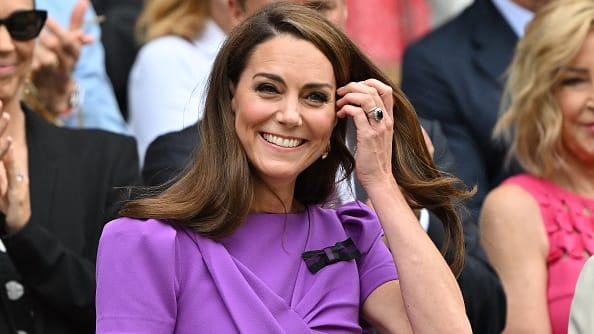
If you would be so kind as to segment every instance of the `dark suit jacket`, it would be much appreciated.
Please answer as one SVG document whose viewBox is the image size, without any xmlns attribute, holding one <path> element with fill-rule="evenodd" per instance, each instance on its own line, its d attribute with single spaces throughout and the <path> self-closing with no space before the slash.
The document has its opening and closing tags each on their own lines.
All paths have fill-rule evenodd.
<svg viewBox="0 0 594 334">
<path fill-rule="evenodd" d="M 506 317 L 506 298 L 499 278 L 490 264 L 480 243 L 477 225 L 470 214 L 461 208 L 460 215 L 463 227 L 465 246 L 465 262 L 461 273 L 458 278 L 458 282 L 463 295 L 467 314 L 469 318 L 474 333 L 488 334 L 500 333 L 504 328 Z M 420 121 L 423 127 L 427 132 L 434 145 L 434 160 L 439 170 L 452 174 L 456 167 L 456 161 L 447 143 L 447 139 L 443 133 L 439 122 L 421 118 Z M 442 223 L 439 218 L 430 212 L 428 234 L 437 247 L 441 249 L 444 239 L 444 231 Z M 436 305 L 440 304 L 437 299 Z"/>
<path fill-rule="evenodd" d="M 22 312 L 34 312 L 27 333 L 93 333 L 95 326 L 95 261 L 98 242 L 104 223 L 115 217 L 126 192 L 112 187 L 138 184 L 139 172 L 135 142 L 132 138 L 96 130 L 76 130 L 57 127 L 46 122 L 33 112 L 26 110 L 26 125 L 30 180 L 30 195 L 32 214 L 30 221 L 22 230 L 8 236 L 4 231 L 4 216 L 0 215 L 2 239 L 8 253 L 0 253 L 0 278 L 2 287 L 9 281 L 21 282 L 25 289 L 25 294 L 16 302 L 8 299 L 4 287 L 0 294 L 0 333 L 15 333 L 14 321 L 10 314 L 19 313 L 16 317 L 22 318 Z"/>
<path fill-rule="evenodd" d="M 511 61 L 518 38 L 505 20 L 490 0 L 477 0 L 454 19 L 407 48 L 404 55 L 402 67 L 402 88 L 421 117 L 439 120 L 457 163 L 455 175 L 459 177 L 469 186 L 478 185 L 478 194 L 467 204 L 477 222 L 480 207 L 487 192 L 512 173 L 504 168 L 505 146 L 494 144 L 491 138 L 492 131 L 497 119 L 504 80 L 504 73 Z"/>
<path fill-rule="evenodd" d="M 195 154 L 195 150 L 200 146 L 201 141 L 199 128 L 200 120 L 198 123 L 187 127 L 181 130 L 172 132 L 159 136 L 151 143 L 147 149 L 142 170 L 142 178 L 145 185 L 150 186 L 154 186 L 166 183 L 171 180 L 182 171 Z"/>
</svg>

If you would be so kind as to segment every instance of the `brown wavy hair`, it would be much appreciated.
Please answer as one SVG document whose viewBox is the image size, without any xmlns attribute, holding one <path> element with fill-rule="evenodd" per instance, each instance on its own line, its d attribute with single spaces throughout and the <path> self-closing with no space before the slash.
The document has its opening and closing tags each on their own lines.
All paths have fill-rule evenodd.
<svg viewBox="0 0 594 334">
<path fill-rule="evenodd" d="M 236 134 L 231 106 L 231 84 L 236 85 L 251 55 L 257 46 L 281 34 L 288 34 L 313 43 L 333 64 L 337 88 L 350 82 L 375 78 L 392 86 L 394 102 L 394 134 L 392 158 L 393 174 L 412 208 L 427 207 L 442 219 L 451 248 L 452 260 L 450 264 L 455 274 L 460 271 L 463 260 L 463 239 L 461 225 L 452 201 L 466 199 L 470 194 L 460 188 L 461 182 L 457 179 L 445 176 L 437 170 L 427 150 L 415 111 L 404 95 L 356 46 L 343 32 L 314 11 L 303 6 L 279 2 L 268 6 L 236 27 L 228 37 L 216 59 L 211 73 L 205 107 L 205 115 L 201 124 L 202 142 L 196 156 L 174 183 L 167 187 L 147 190 L 144 198 L 129 201 L 119 213 L 124 216 L 143 219 L 156 218 L 181 224 L 206 237 L 216 239 L 230 235 L 244 221 L 252 202 L 255 173 L 251 171 L 249 162 Z M 305 205 L 326 204 L 335 190 L 336 176 L 340 166 L 345 172 L 345 177 L 351 176 L 355 160 L 344 143 L 348 119 L 339 119 L 330 139 L 332 148 L 326 159 L 319 159 L 298 176 L 295 191 L 295 199 Z"/>
</svg>

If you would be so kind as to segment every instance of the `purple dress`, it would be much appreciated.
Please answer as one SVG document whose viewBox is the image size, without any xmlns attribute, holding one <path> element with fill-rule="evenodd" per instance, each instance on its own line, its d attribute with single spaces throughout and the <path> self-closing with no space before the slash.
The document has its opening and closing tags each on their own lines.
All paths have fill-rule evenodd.
<svg viewBox="0 0 594 334">
<path fill-rule="evenodd" d="M 106 225 L 101 238 L 97 261 L 97 333 L 362 333 L 358 322 L 360 306 L 374 289 L 386 282 L 397 279 L 397 272 L 391 255 L 381 240 L 382 229 L 375 214 L 362 203 L 353 202 L 336 210 L 310 206 L 304 212 L 284 214 L 251 214 L 234 234 L 220 241 L 211 240 L 185 229 L 154 220 L 117 219 Z M 350 237 L 362 255 L 356 260 L 340 261 L 326 266 L 314 274 L 309 271 L 301 255 L 305 251 L 324 249 Z"/>
</svg>

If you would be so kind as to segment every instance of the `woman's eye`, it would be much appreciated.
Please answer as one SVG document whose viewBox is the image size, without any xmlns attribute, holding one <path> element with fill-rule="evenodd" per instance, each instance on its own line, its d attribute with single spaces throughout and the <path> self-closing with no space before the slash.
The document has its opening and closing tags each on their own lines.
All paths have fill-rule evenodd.
<svg viewBox="0 0 594 334">
<path fill-rule="evenodd" d="M 274 85 L 270 84 L 261 84 L 257 86 L 256 90 L 259 92 L 271 94 L 278 93 L 278 91 Z"/>
<path fill-rule="evenodd" d="M 313 102 L 318 103 L 324 103 L 328 102 L 328 98 L 326 94 L 317 92 L 313 93 L 310 93 L 307 97 L 307 99 Z"/>
<path fill-rule="evenodd" d="M 585 82 L 586 81 L 585 79 L 574 77 L 576 78 L 567 78 L 562 80 L 561 83 L 564 86 L 574 86 Z"/>
</svg>

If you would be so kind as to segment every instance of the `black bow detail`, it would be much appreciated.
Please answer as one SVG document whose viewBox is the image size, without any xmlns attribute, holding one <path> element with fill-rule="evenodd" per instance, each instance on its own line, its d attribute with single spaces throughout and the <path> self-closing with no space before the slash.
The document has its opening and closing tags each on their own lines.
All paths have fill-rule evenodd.
<svg viewBox="0 0 594 334">
<path fill-rule="evenodd" d="M 361 254 L 354 244 L 351 238 L 349 238 L 342 242 L 338 242 L 333 246 L 324 248 L 320 250 L 307 251 L 301 254 L 310 272 L 314 274 L 326 266 L 341 261 L 347 261 L 359 258 Z"/>
</svg>

